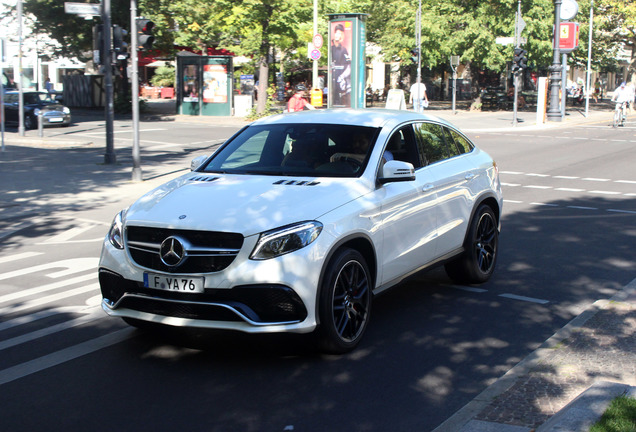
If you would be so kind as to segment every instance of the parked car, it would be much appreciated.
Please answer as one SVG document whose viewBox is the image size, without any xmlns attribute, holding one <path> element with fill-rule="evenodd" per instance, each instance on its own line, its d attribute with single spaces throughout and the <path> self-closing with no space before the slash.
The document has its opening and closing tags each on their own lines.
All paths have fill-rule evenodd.
<svg viewBox="0 0 636 432">
<path fill-rule="evenodd" d="M 314 333 L 321 348 L 328 352 L 345 353 L 358 345 L 369 323 L 373 296 L 425 268 L 443 264 L 454 281 L 481 284 L 492 276 L 497 258 L 502 195 L 497 166 L 491 158 L 454 127 L 441 119 L 405 111 L 375 110 L 316 110 L 276 115 L 256 121 L 235 134 L 211 156 L 202 156 L 192 160 L 192 171 L 162 185 L 117 214 L 104 241 L 99 267 L 99 279 L 105 312 L 138 327 L 163 325 L 236 330 L 252 333 L 285 332 Z"/>
<path fill-rule="evenodd" d="M 71 113 L 69 108 L 61 104 L 52 97 L 54 96 L 46 92 L 23 91 L 24 117 L 24 125 L 25 129 L 32 129 L 38 127 L 38 116 L 42 115 L 43 126 L 49 126 L 57 125 L 64 126 L 69 126 L 71 122 Z M 19 92 L 15 91 L 10 91 L 5 93 L 4 98 L 6 123 L 19 124 Z"/>
</svg>

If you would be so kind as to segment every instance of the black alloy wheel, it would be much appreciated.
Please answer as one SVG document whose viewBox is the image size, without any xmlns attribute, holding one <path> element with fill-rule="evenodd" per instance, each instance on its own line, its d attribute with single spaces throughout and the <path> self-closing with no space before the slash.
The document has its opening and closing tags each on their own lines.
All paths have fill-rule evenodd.
<svg viewBox="0 0 636 432">
<path fill-rule="evenodd" d="M 319 300 L 319 311 L 320 325 L 317 331 L 321 348 L 327 352 L 342 354 L 353 350 L 359 343 L 367 327 L 370 317 L 372 298 L 372 281 L 366 261 L 358 251 L 346 248 L 337 252 L 330 262 L 326 272 Z"/>
<path fill-rule="evenodd" d="M 446 264 L 445 268 L 448 275 L 456 282 L 478 284 L 486 282 L 493 274 L 496 263 L 498 251 L 498 234 L 499 234 L 497 222 L 494 212 L 488 205 L 482 204 L 474 215 L 470 225 L 464 247 L 464 253 L 457 259 Z"/>
</svg>

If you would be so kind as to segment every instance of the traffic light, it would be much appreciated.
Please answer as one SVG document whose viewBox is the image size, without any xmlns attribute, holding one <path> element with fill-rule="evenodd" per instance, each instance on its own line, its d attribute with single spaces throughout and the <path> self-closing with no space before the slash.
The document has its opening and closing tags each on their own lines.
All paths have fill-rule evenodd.
<svg viewBox="0 0 636 432">
<path fill-rule="evenodd" d="M 137 29 L 137 33 L 138 49 L 143 50 L 147 50 L 151 49 L 155 39 L 153 35 L 154 22 L 150 20 L 142 18 L 136 19 Z"/>
<path fill-rule="evenodd" d="M 129 33 L 124 29 L 117 25 L 113 25 L 112 29 L 113 41 L 113 48 L 115 55 L 118 60 L 122 60 L 128 57 L 127 49 L 129 44 L 124 41 L 124 37 Z"/>
<path fill-rule="evenodd" d="M 414 63 L 418 63 L 419 61 L 420 51 L 419 47 L 414 47 L 416 48 L 411 49 L 411 59 Z"/>
<path fill-rule="evenodd" d="M 523 50 L 521 50 L 520 56 L 518 64 L 521 69 L 525 69 L 528 67 L 527 62 L 528 61 L 527 56 L 527 51 Z"/>
<path fill-rule="evenodd" d="M 520 48 L 515 48 L 514 52 L 513 63 L 513 71 L 514 71 L 527 68 L 527 51 Z"/>
<path fill-rule="evenodd" d="M 93 25 L 93 60 L 96 65 L 100 65 L 104 64 L 105 57 L 103 50 L 103 27 L 101 24 Z"/>
</svg>

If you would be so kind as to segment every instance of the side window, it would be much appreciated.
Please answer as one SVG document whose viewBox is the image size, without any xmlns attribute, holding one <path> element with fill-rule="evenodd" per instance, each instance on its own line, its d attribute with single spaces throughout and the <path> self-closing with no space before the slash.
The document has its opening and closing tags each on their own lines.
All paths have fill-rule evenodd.
<svg viewBox="0 0 636 432">
<path fill-rule="evenodd" d="M 471 152 L 474 146 L 464 137 L 452 129 L 444 128 L 445 134 L 450 147 L 451 147 L 451 154 L 457 151 L 457 155 Z"/>
<path fill-rule="evenodd" d="M 448 158 L 449 156 L 448 150 L 444 138 L 442 129 L 440 125 L 429 123 L 418 123 L 414 125 L 415 134 L 418 150 L 423 166 L 429 165 Z"/>
<path fill-rule="evenodd" d="M 418 157 L 418 154 L 411 127 L 407 126 L 395 131 L 389 139 L 385 152 L 384 158 L 387 160 L 397 160 L 411 163 L 416 169 L 422 166 Z"/>
</svg>

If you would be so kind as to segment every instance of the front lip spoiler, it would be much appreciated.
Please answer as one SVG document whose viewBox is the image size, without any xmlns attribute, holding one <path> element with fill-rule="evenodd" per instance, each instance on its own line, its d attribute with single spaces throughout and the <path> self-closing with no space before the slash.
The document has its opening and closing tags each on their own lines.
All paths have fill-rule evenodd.
<svg viewBox="0 0 636 432">
<path fill-rule="evenodd" d="M 103 298 L 102 305 L 103 309 L 110 315 L 118 315 L 115 311 L 120 303 L 126 298 L 151 299 L 154 301 L 158 301 L 167 303 L 180 304 L 199 305 L 221 307 L 230 311 L 237 315 L 240 319 L 254 327 L 278 326 L 293 325 L 302 322 L 298 320 L 289 321 L 271 322 L 259 322 L 251 319 L 237 309 L 226 304 L 213 302 L 212 303 L 204 302 L 198 302 L 167 299 L 135 294 L 126 293 L 115 303 L 113 303 L 107 299 Z M 192 319 L 171 317 L 167 315 L 162 315 L 145 312 L 134 311 L 139 313 L 151 316 L 190 320 Z M 222 322 L 227 322 L 225 321 L 205 320 L 198 317 L 197 321 Z M 123 308 L 126 310 L 135 311 L 133 309 Z"/>
</svg>

